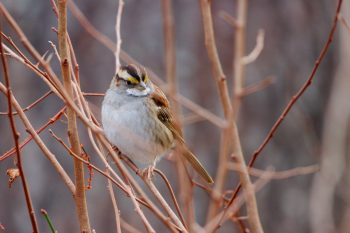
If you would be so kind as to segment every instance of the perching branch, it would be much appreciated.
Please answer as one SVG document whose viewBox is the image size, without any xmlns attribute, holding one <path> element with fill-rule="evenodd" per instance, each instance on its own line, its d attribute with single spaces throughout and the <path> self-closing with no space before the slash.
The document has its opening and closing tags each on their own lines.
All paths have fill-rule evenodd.
<svg viewBox="0 0 350 233">
<path fill-rule="evenodd" d="M 70 60 L 68 47 L 67 30 L 67 0 L 58 0 L 58 36 L 59 52 L 61 63 L 61 68 L 63 79 L 64 87 L 70 98 L 73 99 L 73 90 L 71 81 L 70 68 Z M 80 231 L 82 232 L 91 233 L 91 229 L 89 219 L 87 205 L 86 200 L 83 163 L 75 158 L 74 160 L 74 167 L 76 190 L 74 197 L 77 210 L 78 217 L 80 225 Z M 80 155 L 81 153 L 81 149 L 76 120 L 76 114 L 73 109 L 69 106 L 67 108 L 68 130 L 68 135 L 70 143 L 72 150 L 75 154 Z"/>
</svg>

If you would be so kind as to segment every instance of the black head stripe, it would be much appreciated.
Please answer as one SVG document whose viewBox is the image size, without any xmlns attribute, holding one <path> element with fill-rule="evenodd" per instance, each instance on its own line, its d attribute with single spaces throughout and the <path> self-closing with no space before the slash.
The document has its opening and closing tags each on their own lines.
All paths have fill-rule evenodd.
<svg viewBox="0 0 350 233">
<path fill-rule="evenodd" d="M 137 79 L 139 80 L 137 81 L 140 81 L 140 77 L 138 69 L 135 65 L 128 65 L 124 67 L 121 68 L 124 69 L 133 77 Z"/>
</svg>

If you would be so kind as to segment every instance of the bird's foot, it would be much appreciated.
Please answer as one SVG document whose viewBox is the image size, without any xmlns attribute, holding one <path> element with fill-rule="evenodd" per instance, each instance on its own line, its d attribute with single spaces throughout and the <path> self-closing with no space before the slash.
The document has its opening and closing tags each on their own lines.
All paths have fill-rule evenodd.
<svg viewBox="0 0 350 233">
<path fill-rule="evenodd" d="M 151 179 L 154 175 L 155 163 L 153 163 L 153 164 L 146 168 L 140 171 L 140 175 L 144 178 L 150 180 L 151 180 Z"/>
</svg>

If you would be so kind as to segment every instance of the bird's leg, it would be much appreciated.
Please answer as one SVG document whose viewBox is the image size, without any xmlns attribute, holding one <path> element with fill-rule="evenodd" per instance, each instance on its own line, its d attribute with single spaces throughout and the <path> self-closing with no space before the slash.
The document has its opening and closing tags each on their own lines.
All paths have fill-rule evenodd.
<svg viewBox="0 0 350 233">
<path fill-rule="evenodd" d="M 142 172 L 142 176 L 145 178 L 150 180 L 153 176 L 154 175 L 154 171 L 156 164 L 156 160 L 154 160 L 152 164 L 153 165 L 151 165 L 143 170 Z"/>
</svg>

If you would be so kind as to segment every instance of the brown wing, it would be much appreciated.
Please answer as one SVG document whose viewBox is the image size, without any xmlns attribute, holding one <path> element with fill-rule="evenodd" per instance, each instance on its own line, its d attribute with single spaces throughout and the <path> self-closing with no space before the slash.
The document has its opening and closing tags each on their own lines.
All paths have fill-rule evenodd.
<svg viewBox="0 0 350 233">
<path fill-rule="evenodd" d="M 183 142 L 181 129 L 178 124 L 172 116 L 174 114 L 172 114 L 169 106 L 169 102 L 166 97 L 164 93 L 159 89 L 161 88 L 154 86 L 155 90 L 150 96 L 158 108 L 158 110 L 157 114 L 158 118 L 173 134 L 176 139 L 181 141 L 182 142 Z"/>
<path fill-rule="evenodd" d="M 213 180 L 205 169 L 200 162 L 195 156 L 188 148 L 185 143 L 182 134 L 181 129 L 172 116 L 171 112 L 169 108 L 169 103 L 165 96 L 163 92 L 159 91 L 155 91 L 151 96 L 151 97 L 155 104 L 159 107 L 157 111 L 157 116 L 160 121 L 172 132 L 174 137 L 180 144 L 182 151 L 182 153 L 187 160 L 192 166 L 201 176 L 205 181 L 211 184 Z"/>
</svg>

